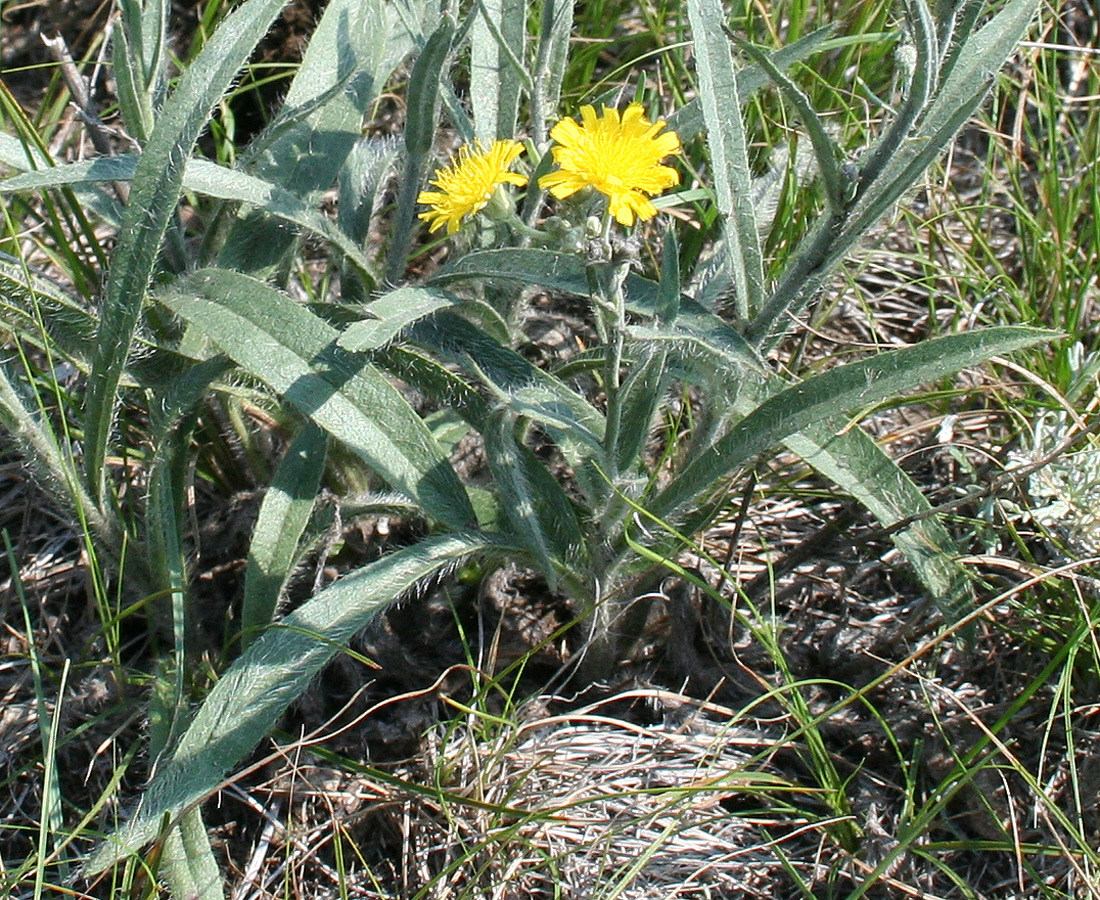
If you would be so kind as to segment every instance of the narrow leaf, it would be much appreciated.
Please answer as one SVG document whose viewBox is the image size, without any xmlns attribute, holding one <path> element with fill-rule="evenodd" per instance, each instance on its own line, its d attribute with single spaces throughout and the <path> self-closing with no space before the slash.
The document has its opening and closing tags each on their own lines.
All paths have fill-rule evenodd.
<svg viewBox="0 0 1100 900">
<path fill-rule="evenodd" d="M 285 3 L 285 0 L 247 0 L 226 17 L 183 76 L 161 112 L 137 168 L 108 279 L 85 407 L 85 476 L 94 498 L 102 500 L 106 486 L 105 459 L 115 412 L 116 393 L 168 225 L 176 208 L 182 184 L 184 166 L 214 104 L 219 100 Z"/>
<path fill-rule="evenodd" d="M 736 66 L 725 31 L 725 14 L 720 0 L 688 0 L 687 6 L 692 32 L 699 78 L 699 93 L 703 111 L 718 208 L 724 219 L 726 262 L 736 291 L 734 299 L 737 319 L 745 321 L 761 307 L 764 290 L 763 264 L 755 213 L 749 200 L 753 189 L 747 142 L 739 104 L 730 100 L 739 96 Z"/>
<path fill-rule="evenodd" d="M 537 47 L 532 74 L 532 84 L 530 101 L 533 137 L 537 147 L 544 147 L 548 141 L 549 119 L 556 113 L 568 59 L 569 40 L 573 21 L 573 0 L 543 0 L 541 13 Z M 529 188 L 528 193 L 532 196 L 537 192 Z"/>
<path fill-rule="evenodd" d="M 308 422 L 288 449 L 272 480 L 260 508 L 249 550 L 241 618 L 241 645 L 245 650 L 259 637 L 261 630 L 272 623 L 279 598 L 288 577 L 298 561 L 299 543 L 311 516 L 325 465 L 327 442 L 325 432 Z"/>
<path fill-rule="evenodd" d="M 659 518 L 687 517 L 689 531 L 697 525 L 690 510 L 750 459 L 819 421 L 831 419 L 853 409 L 864 408 L 925 383 L 1001 354 L 1049 340 L 1053 333 L 1022 327 L 1000 327 L 942 337 L 908 348 L 882 353 L 869 359 L 831 369 L 795 385 L 766 400 L 711 446 L 702 451 L 654 501 L 650 508 Z"/>
<path fill-rule="evenodd" d="M 413 40 L 396 5 L 386 0 L 330 0 L 319 22 L 277 117 L 245 156 L 244 166 L 255 175 L 286 190 L 312 207 L 321 193 L 331 187 L 361 135 L 365 111 L 370 110 L 395 68 L 413 50 Z M 265 217 L 262 211 L 247 211 L 238 219 L 228 237 L 220 259 L 221 265 L 258 275 L 273 273 L 294 244 L 296 234 Z M 406 14 L 414 18 L 422 0 L 409 3 Z"/>
<path fill-rule="evenodd" d="M 784 440 L 785 446 L 863 505 L 884 528 L 891 528 L 903 521 L 914 520 L 912 524 L 892 538 L 934 600 L 948 623 L 956 621 L 966 612 L 971 593 L 966 572 L 957 560 L 958 548 L 939 518 L 931 514 L 931 505 L 917 486 L 862 428 L 844 428 L 844 423 L 835 420 L 812 424 Z"/>
<path fill-rule="evenodd" d="M 206 698 L 171 759 L 163 763 L 132 819 L 98 848 L 87 865 L 87 874 L 94 875 L 133 853 L 155 837 L 166 812 L 174 818 L 208 797 L 232 768 L 272 729 L 289 704 L 302 693 L 316 674 L 347 640 L 395 601 L 440 570 L 490 546 L 484 537 L 451 535 L 429 539 L 396 552 L 341 578 L 268 631 L 237 659 Z"/>
<path fill-rule="evenodd" d="M 336 346 L 338 331 L 276 289 L 239 273 L 215 269 L 200 271 L 179 281 L 157 298 L 204 333 L 242 368 L 256 376 L 367 462 L 389 484 L 420 504 L 429 515 L 460 530 L 475 520 L 467 494 L 423 422 L 388 378 L 360 357 L 349 356 Z"/>
<path fill-rule="evenodd" d="M 516 434 L 517 415 L 510 410 L 501 409 L 494 412 L 482 433 L 487 457 L 497 492 L 499 504 L 516 542 L 528 551 L 546 578 L 551 590 L 556 590 L 560 573 L 578 568 L 579 539 L 582 531 L 573 506 L 559 483 L 529 448 L 518 442 Z"/>
<path fill-rule="evenodd" d="M 385 276 L 394 283 L 402 281 L 416 216 L 416 198 L 427 173 L 437 128 L 441 88 L 445 67 L 449 58 L 455 28 L 453 20 L 445 16 L 425 44 L 413 67 L 407 92 L 408 105 L 405 135 L 405 163 L 392 228 Z"/>
<path fill-rule="evenodd" d="M 413 323 L 430 315 L 442 308 L 460 305 L 462 301 L 440 290 L 416 287 L 402 287 L 388 293 L 370 304 L 368 311 L 378 318 L 355 322 L 346 329 L 339 339 L 339 345 L 347 350 L 356 352 L 381 348 L 391 341 L 403 330 Z"/>
<path fill-rule="evenodd" d="M 679 258 L 679 246 L 674 228 L 670 225 L 666 230 L 662 252 L 661 270 L 657 296 L 654 309 L 654 317 L 659 325 L 670 324 L 675 321 L 680 309 L 681 285 Z"/>
<path fill-rule="evenodd" d="M 192 159 L 187 162 L 182 185 L 183 189 L 220 199 L 245 203 L 279 219 L 296 224 L 321 236 L 340 250 L 364 272 L 372 272 L 373 265 L 360 248 L 327 218 L 289 191 L 275 184 L 240 170 L 232 169 L 202 159 Z M 86 160 L 19 175 L 0 181 L 0 193 L 64 186 L 85 186 L 114 181 L 128 181 L 134 178 L 140 156 L 135 154 Z"/>
<path fill-rule="evenodd" d="M 612 449 L 616 456 L 618 472 L 628 473 L 637 471 L 653 427 L 655 416 L 663 401 L 668 377 L 667 348 L 650 348 L 639 362 L 634 365 L 620 390 L 621 418 L 616 447 Z"/>
<path fill-rule="evenodd" d="M 444 268 L 430 281 L 432 285 L 445 286 L 471 280 L 480 282 L 497 280 L 541 285 L 581 296 L 589 295 L 588 279 L 583 261 L 574 255 L 534 249 L 501 249 L 470 253 Z M 662 335 L 662 329 L 648 329 L 646 336 L 654 339 L 685 340 L 701 340 L 719 346 L 727 353 L 740 359 L 742 365 L 749 368 L 762 368 L 762 363 L 756 352 L 735 329 L 688 297 L 681 294 L 674 332 Z M 625 289 L 628 311 L 651 318 L 656 316 L 660 288 L 658 284 L 631 273 L 626 279 Z"/>
<path fill-rule="evenodd" d="M 521 90 L 527 80 L 523 64 L 527 31 L 527 0 L 477 0 L 470 35 L 470 95 L 474 118 L 475 138 L 486 148 L 499 139 L 511 139 L 515 137 Z"/>
<path fill-rule="evenodd" d="M 835 25 L 830 24 L 786 46 L 773 51 L 766 51 L 773 64 L 781 71 L 785 71 L 793 65 L 806 59 L 816 53 L 829 49 L 839 43 L 849 42 L 853 38 L 847 37 L 833 41 L 828 40 L 835 30 Z M 668 117 L 668 126 L 679 134 L 683 142 L 687 142 L 704 133 L 707 128 L 700 99 L 695 98 Z M 767 85 L 770 79 L 767 73 L 759 65 L 749 65 L 737 71 L 737 104 L 745 104 L 754 93 Z M 858 35 L 857 40 L 869 42 L 880 40 L 885 36 L 879 34 Z"/>
<path fill-rule="evenodd" d="M 984 98 L 995 75 L 1025 32 L 1038 7 L 1038 0 L 1011 0 L 978 32 L 967 39 L 967 49 L 950 70 L 949 76 L 934 94 L 930 105 L 914 126 L 912 134 L 905 133 L 876 176 L 873 184 L 866 185 L 860 201 L 842 220 L 832 216 L 823 217 L 788 266 L 765 308 L 746 330 L 746 337 L 767 353 L 781 337 L 790 318 L 798 313 L 821 287 L 826 278 L 868 232 L 916 182 L 927 167 L 937 159 L 958 130 L 964 125 Z"/>
<path fill-rule="evenodd" d="M 764 69 L 786 99 L 798 113 L 811 141 L 830 209 L 833 213 L 840 213 L 847 204 L 849 179 L 842 174 L 839 162 L 841 155 L 840 149 L 828 133 L 821 118 L 813 107 L 809 98 L 793 81 L 773 63 L 770 56 L 762 49 L 747 41 L 735 39 L 738 46 Z"/>
</svg>

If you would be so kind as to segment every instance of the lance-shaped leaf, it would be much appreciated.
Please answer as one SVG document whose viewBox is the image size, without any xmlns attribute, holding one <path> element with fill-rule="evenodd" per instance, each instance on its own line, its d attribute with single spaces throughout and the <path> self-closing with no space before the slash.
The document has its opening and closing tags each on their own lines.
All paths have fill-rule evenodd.
<svg viewBox="0 0 1100 900">
<path fill-rule="evenodd" d="M 241 612 L 242 647 L 247 648 L 273 620 L 279 598 L 288 577 L 299 559 L 299 543 L 311 516 L 325 465 L 327 442 L 325 432 L 308 422 L 289 447 L 271 482 L 260 508 L 250 544 Z"/>
<path fill-rule="evenodd" d="M 786 46 L 766 53 L 772 62 L 781 72 L 817 53 L 830 49 L 835 44 L 828 40 L 836 28 L 830 24 Z M 690 101 L 668 117 L 668 127 L 676 132 L 685 143 L 702 134 L 706 129 L 701 100 L 697 98 Z M 768 84 L 769 75 L 759 65 L 749 65 L 737 71 L 737 103 L 742 104 L 748 101 L 755 92 Z M 885 36 L 880 34 L 865 34 L 855 38 L 847 36 L 837 40 L 841 43 L 848 43 L 854 40 L 870 42 L 882 40 Z"/>
<path fill-rule="evenodd" d="M 427 175 L 437 128 L 444 72 L 450 54 L 455 32 L 454 21 L 445 16 L 426 42 L 413 67 L 407 92 L 409 106 L 406 117 L 405 146 L 405 159 L 391 231 L 390 245 L 387 257 L 386 276 L 390 281 L 399 282 L 403 275 L 416 217 L 416 198 Z"/>
<path fill-rule="evenodd" d="M 340 336 L 339 345 L 352 352 L 380 349 L 393 340 L 405 328 L 443 308 L 460 305 L 462 301 L 442 291 L 429 288 L 411 287 L 402 287 L 388 293 L 371 303 L 369 311 L 375 318 L 354 322 Z"/>
<path fill-rule="evenodd" d="M 1001 354 L 1037 344 L 1052 337 L 1052 332 L 1022 327 L 1000 327 L 937 338 L 909 348 L 882 353 L 869 359 L 834 368 L 790 387 L 768 399 L 730 429 L 728 433 L 696 455 L 693 460 L 648 507 L 659 518 L 686 521 L 686 530 L 693 531 L 703 524 L 691 510 L 756 455 L 821 421 L 829 420 L 850 410 L 868 407 L 920 385 Z"/>
<path fill-rule="evenodd" d="M 423 0 L 414 0 L 400 5 L 384 0 L 329 0 L 276 119 L 245 154 L 244 165 L 250 172 L 287 190 L 311 206 L 320 193 L 330 188 L 361 136 L 365 110 L 369 112 L 396 67 L 415 47 L 406 24 L 420 17 Z M 260 276 L 274 271 L 294 245 L 295 233 L 265 215 L 263 210 L 248 210 L 237 220 L 228 236 L 220 258 L 220 264 Z"/>
<path fill-rule="evenodd" d="M 386 376 L 363 359 L 345 353 L 336 346 L 339 332 L 278 290 L 240 273 L 211 268 L 181 279 L 157 298 L 207 336 L 242 368 L 261 380 L 367 462 L 389 484 L 420 504 L 427 514 L 460 530 L 476 521 L 466 492 L 424 423 Z"/>
<path fill-rule="evenodd" d="M 487 458 L 491 469 L 500 507 L 518 544 L 526 549 L 546 577 L 551 590 L 556 590 L 560 574 L 583 570 L 579 559 L 583 547 L 581 527 L 573 506 L 560 484 L 529 448 L 520 443 L 516 434 L 519 418 L 513 410 L 502 408 L 493 412 L 482 432 Z"/>
<path fill-rule="evenodd" d="M 319 670 L 347 640 L 400 597 L 439 571 L 491 545 L 486 537 L 452 535 L 432 538 L 398 551 L 341 578 L 270 629 L 238 658 L 210 692 L 170 759 L 163 762 L 134 816 L 96 851 L 87 865 L 87 874 L 94 875 L 141 848 L 157 834 L 165 814 L 174 819 L 215 792 L 227 773 L 272 729 L 288 705 L 302 693 Z"/>
<path fill-rule="evenodd" d="M 365 273 L 371 273 L 373 265 L 361 249 L 327 218 L 286 189 L 240 170 L 232 169 L 204 160 L 192 159 L 187 162 L 183 182 L 183 189 L 220 199 L 241 202 L 261 210 L 268 215 L 300 226 L 324 238 L 343 253 Z M 140 156 L 133 154 L 87 160 L 22 174 L 0 181 L 0 193 L 65 186 L 78 187 L 113 181 L 128 181 L 134 178 Z"/>
<path fill-rule="evenodd" d="M 596 496 L 604 486 L 596 479 L 590 478 L 589 463 L 594 461 L 601 470 L 608 469 L 602 457 L 605 422 L 603 415 L 582 396 L 562 381 L 540 369 L 469 322 L 455 314 L 444 311 L 416 325 L 408 337 L 441 357 L 462 367 L 492 393 L 498 405 L 503 405 L 543 426 L 557 444 L 574 470 L 581 488 L 591 496 Z M 471 421 L 480 431 L 485 421 Z"/>
<path fill-rule="evenodd" d="M 525 43 L 527 36 L 527 0 L 477 0 L 470 35 L 470 91 L 476 138 L 486 148 L 497 139 L 514 139 L 521 92 L 524 88 L 530 91 L 530 80 L 524 67 Z"/>
<path fill-rule="evenodd" d="M 896 123 L 901 132 L 894 134 L 894 125 L 881 141 L 896 148 L 880 161 L 882 167 L 868 173 L 874 181 L 865 185 L 858 203 L 842 217 L 823 216 L 792 259 L 765 306 L 746 329 L 746 336 L 766 352 L 779 341 L 789 320 L 803 309 L 831 272 L 939 156 L 960 127 L 970 118 L 988 91 L 994 76 L 1025 32 L 1038 7 L 1038 0 L 1010 0 L 978 31 L 969 36 L 943 82 L 935 90 L 928 104 L 910 130 L 905 119 Z"/>
<path fill-rule="evenodd" d="M 719 317 L 685 295 L 680 294 L 678 306 L 660 293 L 669 289 L 635 274 L 627 276 L 624 288 L 627 310 L 653 319 L 661 311 L 668 313 L 676 306 L 676 321 L 670 326 L 631 328 L 632 334 L 640 339 L 708 345 L 738 362 L 739 367 L 762 372 L 763 363 L 755 351 L 737 331 Z M 441 270 L 432 280 L 431 284 L 441 286 L 470 281 L 482 282 L 496 280 L 540 285 L 581 296 L 589 295 L 589 285 L 583 261 L 574 255 L 536 249 L 501 249 L 470 253 Z"/>
<path fill-rule="evenodd" d="M 732 101 L 738 96 L 737 69 L 724 28 L 725 16 L 720 0 L 688 0 L 687 4 L 699 77 L 699 93 L 707 129 L 706 133 L 718 208 L 724 219 L 725 263 L 735 289 L 735 301 L 738 317 L 742 322 L 761 308 L 764 289 L 763 262 L 755 213 L 751 200 L 753 189 L 746 136 L 739 103 Z"/>
<path fill-rule="evenodd" d="M 107 448 L 115 414 L 115 397 L 167 227 L 177 207 L 185 165 L 214 105 L 221 97 L 283 6 L 286 0 L 248 0 L 228 15 L 194 60 L 163 107 L 135 172 L 129 203 L 125 211 L 103 301 L 96 349 L 85 407 L 85 475 L 93 496 L 101 501 L 105 490 Z"/>
</svg>

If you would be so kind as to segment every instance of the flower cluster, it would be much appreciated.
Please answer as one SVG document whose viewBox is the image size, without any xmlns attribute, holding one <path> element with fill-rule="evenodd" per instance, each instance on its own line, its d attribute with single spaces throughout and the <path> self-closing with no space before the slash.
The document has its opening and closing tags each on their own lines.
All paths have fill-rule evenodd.
<svg viewBox="0 0 1100 900">
<path fill-rule="evenodd" d="M 609 214 L 624 226 L 652 218 L 658 212 L 649 198 L 679 183 L 678 171 L 660 163 L 666 157 L 681 152 L 680 140 L 675 132 L 664 131 L 665 121 L 649 122 L 640 103 L 631 103 L 622 114 L 606 105 L 599 116 L 591 105 L 582 107 L 582 122 L 563 118 L 551 131 L 553 160 L 559 168 L 539 179 L 539 186 L 561 200 L 590 187 L 607 197 Z M 419 216 L 430 223 L 430 231 L 436 231 L 446 222 L 449 234 L 457 231 L 462 220 L 480 212 L 489 202 L 499 186 L 507 183 L 519 186 L 527 184 L 527 178 L 509 170 L 523 149 L 515 141 L 497 141 L 488 151 L 475 144 L 473 150 L 464 147 L 455 163 L 439 171 L 432 182 L 439 190 L 421 192 L 417 201 L 430 207 Z"/>
</svg>

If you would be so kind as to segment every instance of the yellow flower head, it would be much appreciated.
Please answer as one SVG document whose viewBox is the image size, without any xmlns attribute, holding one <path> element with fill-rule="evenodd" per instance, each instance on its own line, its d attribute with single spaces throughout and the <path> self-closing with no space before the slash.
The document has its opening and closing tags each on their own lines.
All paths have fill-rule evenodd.
<svg viewBox="0 0 1100 900">
<path fill-rule="evenodd" d="M 449 235 L 457 231 L 463 218 L 474 215 L 484 208 L 492 197 L 498 185 L 508 183 L 521 187 L 528 182 L 525 176 L 510 172 L 509 168 L 522 151 L 522 145 L 512 140 L 498 140 L 486 151 L 478 144 L 464 146 L 459 152 L 458 158 L 449 166 L 438 170 L 431 184 L 441 189 L 437 191 L 421 191 L 416 201 L 431 208 L 419 214 L 419 218 L 430 222 L 429 230 L 434 233 L 446 222 Z"/>
<path fill-rule="evenodd" d="M 539 178 L 539 185 L 560 200 L 590 186 L 609 197 L 609 211 L 624 226 L 632 226 L 635 216 L 643 220 L 651 219 L 657 211 L 646 195 L 653 196 L 679 183 L 678 171 L 659 163 L 664 157 L 681 152 L 677 133 L 670 131 L 658 134 L 667 124 L 662 120 L 654 124 L 646 120 L 641 104 L 632 102 L 620 116 L 617 110 L 604 106 L 602 116 L 597 116 L 592 106 L 582 106 L 582 126 L 571 119 L 564 119 L 555 125 L 549 135 L 559 144 L 551 150 L 560 170 Z"/>
</svg>

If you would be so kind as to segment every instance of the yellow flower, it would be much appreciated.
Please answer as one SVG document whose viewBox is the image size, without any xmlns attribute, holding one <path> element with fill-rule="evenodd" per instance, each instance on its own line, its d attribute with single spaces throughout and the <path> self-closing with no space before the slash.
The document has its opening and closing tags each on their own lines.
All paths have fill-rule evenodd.
<svg viewBox="0 0 1100 900">
<path fill-rule="evenodd" d="M 599 118 L 592 106 L 581 107 L 583 126 L 570 119 L 564 119 L 556 124 L 549 134 L 560 145 L 552 149 L 553 157 L 560 170 L 539 178 L 539 185 L 560 200 L 590 186 L 609 197 L 609 211 L 624 226 L 632 226 L 635 216 L 643 220 L 651 219 L 657 211 L 646 195 L 653 196 L 679 183 L 679 174 L 672 168 L 658 164 L 664 157 L 681 152 L 677 133 L 670 131 L 658 134 L 666 124 L 663 120 L 653 124 L 646 119 L 641 104 L 632 102 L 620 116 L 617 110 L 605 106 Z"/>
<path fill-rule="evenodd" d="M 476 214 L 488 204 L 499 184 L 508 183 L 521 187 L 528 182 L 525 176 L 510 172 L 509 168 L 522 151 L 522 145 L 512 140 L 498 140 L 486 151 L 478 144 L 464 146 L 459 152 L 458 158 L 449 166 L 438 170 L 431 184 L 441 189 L 437 191 L 421 191 L 416 202 L 429 206 L 428 210 L 420 213 L 418 217 L 430 223 L 429 230 L 434 233 L 446 222 L 448 234 L 456 232 L 463 218 Z"/>
</svg>

